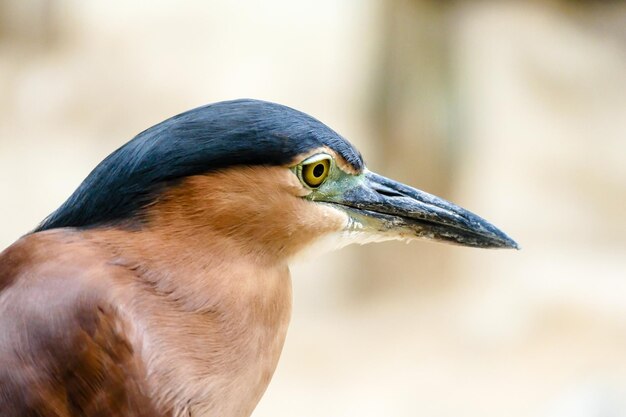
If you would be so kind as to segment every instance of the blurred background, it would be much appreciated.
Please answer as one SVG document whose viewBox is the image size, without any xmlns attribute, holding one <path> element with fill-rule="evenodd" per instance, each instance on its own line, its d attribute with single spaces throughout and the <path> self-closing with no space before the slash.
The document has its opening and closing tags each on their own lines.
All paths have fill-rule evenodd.
<svg viewBox="0 0 626 417">
<path fill-rule="evenodd" d="M 626 1 L 267 0 L 263 1 L 159 1 L 0 0 L 0 249 L 7 246 L 59 206 L 100 160 L 140 131 L 172 115 L 206 103 L 249 96 L 287 104 L 317 117 L 357 144 L 370 168 L 451 200 L 489 219 L 521 243 L 523 251 L 483 251 L 424 242 L 354 247 L 294 266 L 294 316 L 278 370 L 253 416 L 461 416 L 604 417 L 626 416 Z"/>
</svg>

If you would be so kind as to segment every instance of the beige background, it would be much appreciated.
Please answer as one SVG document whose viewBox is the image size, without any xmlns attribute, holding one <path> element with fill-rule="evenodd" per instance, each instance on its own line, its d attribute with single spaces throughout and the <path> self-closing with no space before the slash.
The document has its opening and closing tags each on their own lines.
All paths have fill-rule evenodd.
<svg viewBox="0 0 626 417">
<path fill-rule="evenodd" d="M 351 248 L 294 266 L 294 317 L 277 374 L 253 416 L 480 416 L 583 417 L 626 416 L 626 4 L 622 1 L 464 1 L 372 0 L 158 1 L 0 0 L 0 248 L 6 247 L 57 207 L 103 157 L 145 128 L 179 112 L 209 102 L 240 97 L 253 97 L 285 103 L 318 117 L 354 142 L 365 155 L 369 168 L 450 199 L 493 221 L 521 243 L 522 252 L 484 251 L 420 242 L 409 245 L 393 243 Z"/>
</svg>

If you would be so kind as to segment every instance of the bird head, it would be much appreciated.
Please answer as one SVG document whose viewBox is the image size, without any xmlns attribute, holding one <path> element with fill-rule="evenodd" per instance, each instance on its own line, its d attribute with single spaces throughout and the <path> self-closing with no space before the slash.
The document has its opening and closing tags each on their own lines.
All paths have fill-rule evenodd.
<svg viewBox="0 0 626 417">
<path fill-rule="evenodd" d="M 125 228 L 131 230 L 169 230 L 173 236 L 192 236 L 199 241 L 204 236 L 221 236 L 243 249 L 289 258 L 320 240 L 332 241 L 334 246 L 397 239 L 408 240 L 422 238 L 480 248 L 517 248 L 517 244 L 489 222 L 466 210 L 440 198 L 370 171 L 366 167 L 360 154 L 347 140 L 319 121 L 303 113 L 285 106 L 256 100 L 236 100 L 207 105 L 175 116 L 141 133 L 110 155 L 95 168 L 67 201 L 41 224 L 36 231 L 63 227 L 82 228 Z"/>
</svg>

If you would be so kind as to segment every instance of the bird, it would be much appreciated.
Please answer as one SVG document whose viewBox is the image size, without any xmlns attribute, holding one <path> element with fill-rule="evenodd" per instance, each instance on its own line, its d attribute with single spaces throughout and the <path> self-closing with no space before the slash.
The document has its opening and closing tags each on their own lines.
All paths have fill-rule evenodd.
<svg viewBox="0 0 626 417">
<path fill-rule="evenodd" d="M 298 255 L 309 250 L 318 253 L 351 244 L 422 238 L 478 248 L 519 248 L 516 242 L 489 222 L 452 203 L 368 170 L 360 153 L 347 140 L 317 119 L 287 106 L 255 99 L 239 99 L 205 105 L 179 114 L 140 133 L 100 162 L 63 204 L 36 227 L 0 253 L 0 415 L 4 417 L 189 417 L 249 417 L 271 380 L 285 339 L 292 306 L 289 264 Z"/>
</svg>

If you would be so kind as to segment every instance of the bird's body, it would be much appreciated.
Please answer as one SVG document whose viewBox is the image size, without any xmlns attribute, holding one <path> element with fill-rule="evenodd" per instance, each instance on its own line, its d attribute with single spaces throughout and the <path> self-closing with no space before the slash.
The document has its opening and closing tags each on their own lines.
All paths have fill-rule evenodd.
<svg viewBox="0 0 626 417">
<path fill-rule="evenodd" d="M 291 285 L 288 263 L 298 252 L 324 237 L 339 235 L 350 241 L 372 240 L 362 236 L 364 227 L 373 227 L 379 240 L 422 233 L 475 246 L 511 246 L 513 242 L 483 220 L 457 211 L 445 219 L 441 201 L 365 171 L 360 156 L 347 142 L 316 120 L 283 106 L 254 101 L 239 101 L 207 106 L 169 120 L 145 132 L 103 162 L 64 205 L 39 227 L 0 254 L 0 416 L 13 416 L 248 417 L 271 380 L 285 338 L 291 310 Z M 398 217 L 404 205 L 416 200 L 431 207 L 409 221 Z M 386 199 L 394 199 L 394 210 L 380 208 Z M 253 147 L 265 141 L 265 159 Z M 377 199 L 357 197 L 363 192 L 374 192 Z M 457 222 L 453 234 L 443 227 Z M 362 187 L 367 177 L 373 191 Z M 199 148 L 188 150 L 187 139 Z"/>
</svg>

